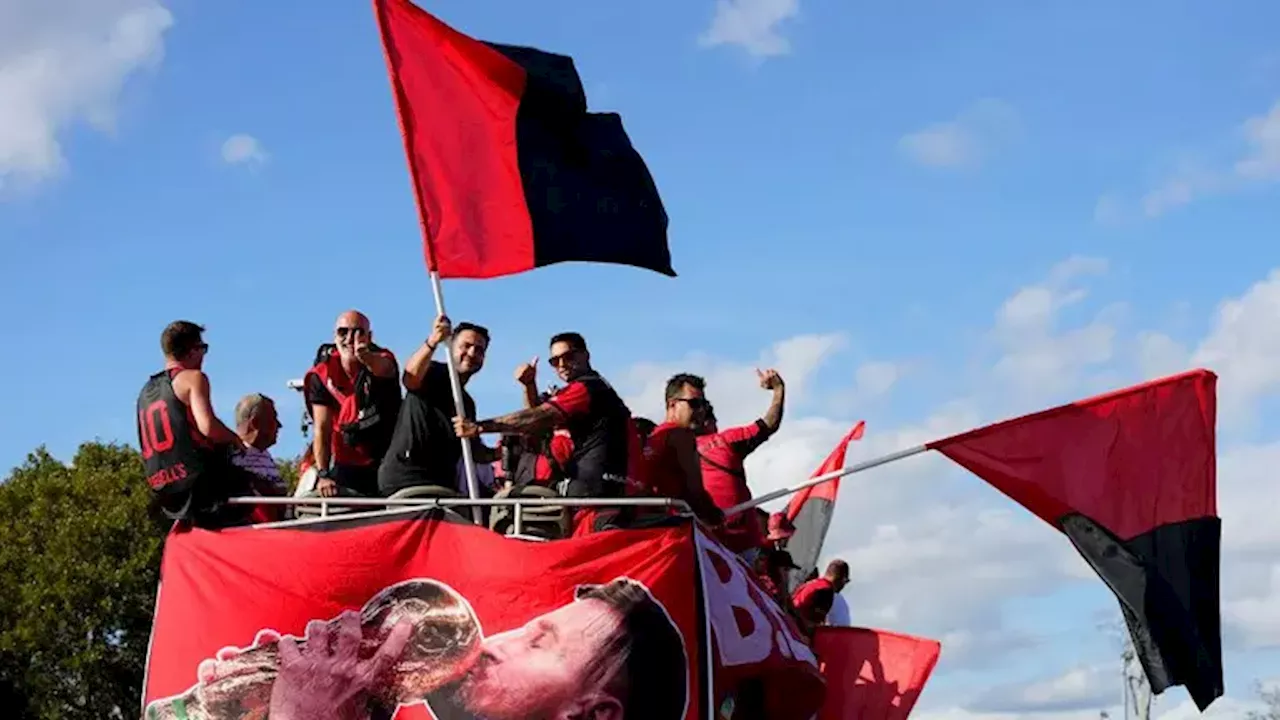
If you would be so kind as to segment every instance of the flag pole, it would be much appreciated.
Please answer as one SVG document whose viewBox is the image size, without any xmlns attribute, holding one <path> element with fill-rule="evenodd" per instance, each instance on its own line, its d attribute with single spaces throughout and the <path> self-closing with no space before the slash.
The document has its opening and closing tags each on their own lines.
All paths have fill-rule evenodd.
<svg viewBox="0 0 1280 720">
<path fill-rule="evenodd" d="M 803 483 L 777 490 L 736 505 L 724 510 L 724 516 L 729 517 L 757 507 L 772 500 L 796 493 L 822 483 L 920 454 L 929 450 L 929 445 L 920 445 L 901 450 L 811 478 Z"/>
<path fill-rule="evenodd" d="M 465 406 L 461 380 L 452 350 L 453 346 L 453 339 L 451 335 L 446 341 L 445 353 L 448 372 L 456 412 L 460 415 L 465 414 Z M 460 438 L 464 468 L 469 496 L 472 500 L 480 499 L 479 486 L 470 439 Z M 446 315 L 439 271 L 433 269 L 428 272 L 438 315 Z M 480 506 L 472 506 L 472 519 L 478 524 L 483 523 L 482 512 Z"/>
</svg>

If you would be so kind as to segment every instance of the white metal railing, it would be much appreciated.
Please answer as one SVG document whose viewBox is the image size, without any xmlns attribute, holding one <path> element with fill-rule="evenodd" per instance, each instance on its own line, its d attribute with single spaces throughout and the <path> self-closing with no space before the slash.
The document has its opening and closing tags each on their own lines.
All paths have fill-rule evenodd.
<svg viewBox="0 0 1280 720">
<path fill-rule="evenodd" d="M 328 512 L 330 507 L 359 508 L 378 508 L 365 512 L 341 513 L 342 519 L 400 514 L 427 508 L 473 507 L 478 508 L 513 507 L 512 531 L 516 535 L 522 535 L 522 509 L 526 507 L 588 508 L 595 507 L 631 507 L 668 508 L 678 510 L 683 514 L 692 514 L 689 505 L 683 500 L 668 498 L 501 498 L 479 499 L 452 497 L 381 498 L 357 497 L 268 497 L 253 496 L 229 498 L 228 505 L 265 505 L 319 507 L 319 517 L 258 524 L 253 527 L 283 527 L 329 521 L 336 517 Z"/>
</svg>

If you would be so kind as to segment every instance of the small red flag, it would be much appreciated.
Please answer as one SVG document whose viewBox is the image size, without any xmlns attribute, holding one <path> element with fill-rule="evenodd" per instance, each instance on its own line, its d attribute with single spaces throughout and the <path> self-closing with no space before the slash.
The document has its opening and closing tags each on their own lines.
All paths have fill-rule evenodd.
<svg viewBox="0 0 1280 720">
<path fill-rule="evenodd" d="M 834 478 L 794 493 L 784 512 L 795 528 L 795 532 L 787 542 L 787 550 L 801 570 L 792 573 L 791 584 L 792 590 L 816 567 L 830 523 L 840 485 L 840 478 Z M 840 441 L 811 477 L 817 477 L 843 469 L 849 442 L 862 439 L 865 429 L 865 421 L 859 421 Z"/>
<path fill-rule="evenodd" d="M 1066 535 L 1117 596 L 1154 692 L 1159 693 L 1171 685 L 1184 685 L 1202 711 L 1223 692 L 1219 598 L 1220 519 L 1216 515 L 1216 375 L 1206 370 L 1196 370 L 963 433 L 927 445 L 980 477 Z"/>
<path fill-rule="evenodd" d="M 827 686 L 825 700 L 818 720 L 905 720 L 909 715 L 939 659 L 941 646 L 938 641 L 873 629 L 821 626 L 815 631 L 814 646 Z"/>
</svg>

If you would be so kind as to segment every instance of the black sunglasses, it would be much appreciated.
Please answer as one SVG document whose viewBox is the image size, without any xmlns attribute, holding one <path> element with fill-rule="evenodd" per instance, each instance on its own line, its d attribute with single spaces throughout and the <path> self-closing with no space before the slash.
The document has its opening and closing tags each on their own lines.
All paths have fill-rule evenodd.
<svg viewBox="0 0 1280 720">
<path fill-rule="evenodd" d="M 695 398 L 674 398 L 675 401 L 687 403 L 692 410 L 701 410 L 709 407 L 709 403 L 703 398 L 693 397 Z"/>
<path fill-rule="evenodd" d="M 367 330 L 360 327 L 347 327 L 341 326 L 335 329 L 336 336 L 345 338 L 350 334 L 358 335 L 367 334 Z"/>
</svg>

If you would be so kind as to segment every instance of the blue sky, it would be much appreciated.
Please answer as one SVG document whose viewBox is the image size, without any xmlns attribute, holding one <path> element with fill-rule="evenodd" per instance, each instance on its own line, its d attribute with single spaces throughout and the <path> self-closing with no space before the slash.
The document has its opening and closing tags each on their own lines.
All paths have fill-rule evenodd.
<svg viewBox="0 0 1280 720">
<path fill-rule="evenodd" d="M 837 3 L 830 0 L 700 0 L 611 3 L 442 0 L 425 6 L 460 30 L 487 40 L 531 45 L 574 56 L 594 110 L 618 110 L 659 185 L 670 217 L 675 280 L 628 268 L 567 265 L 500 280 L 446 282 L 450 315 L 493 328 L 489 367 L 472 385 L 483 415 L 518 404 L 510 372 L 564 328 L 584 332 L 600 369 L 629 391 L 638 412 L 656 413 L 655 384 L 667 370 L 694 366 L 720 382 L 728 408 L 745 421 L 763 403 L 745 385 L 753 363 L 773 361 L 793 378 L 792 426 L 752 463 L 760 487 L 778 486 L 813 468 L 845 424 L 863 416 L 876 449 L 1043 406 L 1205 360 L 1223 376 L 1223 465 L 1222 490 L 1280 496 L 1261 471 L 1280 451 L 1273 396 L 1280 391 L 1280 280 L 1276 247 L 1280 168 L 1280 6 L 1265 2 L 998 3 L 992 2 Z M 158 331 L 175 317 L 207 324 L 215 402 L 225 418 L 240 394 L 260 390 L 278 396 L 289 426 L 277 454 L 299 451 L 298 404 L 282 384 L 301 374 L 340 310 L 354 306 L 372 316 L 376 338 L 404 357 L 427 334 L 434 311 L 376 29 L 368 2 L 272 3 L 141 0 L 1 0 L 0 109 L 0 238 L 6 259 L 0 302 L 19 311 L 0 370 L 13 379 L 0 445 L 0 463 L 10 468 L 41 443 L 64 458 L 88 438 L 133 440 L 132 401 L 145 376 L 159 367 Z M 993 579 L 963 612 L 943 607 L 946 590 L 864 573 L 855 607 L 870 624 L 938 635 L 972 629 L 968 651 L 945 656 L 921 710 L 948 717 L 1029 714 L 1057 706 L 1092 717 L 1116 684 L 1094 615 L 1112 610 L 1104 591 L 1068 572 L 1042 578 L 1034 548 L 1059 541 L 974 480 L 923 460 L 917 468 L 848 484 L 831 550 L 860 558 L 914 552 L 961 567 L 984 550 L 982 531 L 1011 533 L 1010 577 Z M 1280 539 L 1253 526 L 1238 545 L 1240 582 L 1223 597 L 1256 647 L 1232 645 L 1228 692 L 1243 701 L 1253 680 L 1279 675 Z M 935 523 L 972 512 L 986 518 L 955 559 L 910 544 Z M 1013 683 L 1059 679 L 1055 703 Z M 1234 298 L 1241 312 L 1217 311 Z"/>
</svg>

